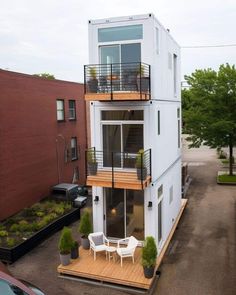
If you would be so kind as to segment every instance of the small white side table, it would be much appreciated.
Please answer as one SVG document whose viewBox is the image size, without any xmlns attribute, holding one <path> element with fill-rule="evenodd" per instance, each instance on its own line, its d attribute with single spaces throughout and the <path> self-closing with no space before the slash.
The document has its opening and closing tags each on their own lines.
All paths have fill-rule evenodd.
<svg viewBox="0 0 236 295">
<path fill-rule="evenodd" d="M 108 246 L 106 250 L 107 254 L 108 252 L 108 258 L 110 262 L 110 258 L 112 257 L 114 262 L 115 260 L 115 255 L 117 248 L 112 246 Z"/>
</svg>

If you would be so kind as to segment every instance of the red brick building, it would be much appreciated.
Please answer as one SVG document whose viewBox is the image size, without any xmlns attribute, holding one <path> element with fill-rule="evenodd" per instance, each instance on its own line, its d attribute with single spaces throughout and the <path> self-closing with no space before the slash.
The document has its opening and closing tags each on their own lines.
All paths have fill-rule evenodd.
<svg viewBox="0 0 236 295">
<path fill-rule="evenodd" d="M 49 80 L 29 75 L 2 70 L 0 70 L 0 220 L 1 220 L 13 214 L 21 209 L 34 203 L 49 194 L 51 186 L 61 182 L 73 182 L 81 184 L 85 184 L 85 174 L 84 151 L 86 147 L 86 119 L 85 104 L 83 94 L 83 84 L 57 80 Z"/>
</svg>

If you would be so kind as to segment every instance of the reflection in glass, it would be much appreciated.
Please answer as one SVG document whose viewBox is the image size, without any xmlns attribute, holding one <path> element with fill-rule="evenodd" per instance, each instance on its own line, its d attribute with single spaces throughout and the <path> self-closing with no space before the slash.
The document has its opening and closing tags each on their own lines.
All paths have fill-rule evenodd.
<svg viewBox="0 0 236 295">
<path fill-rule="evenodd" d="M 106 201 L 106 235 L 109 237 L 119 238 L 123 238 L 125 233 L 124 232 L 124 190 L 122 189 L 115 189 L 107 188 L 105 189 Z"/>
<path fill-rule="evenodd" d="M 131 190 L 127 190 L 126 193 L 126 236 L 128 237 L 132 235 L 133 236 L 139 240 L 144 240 L 144 193 L 143 191 Z"/>
</svg>

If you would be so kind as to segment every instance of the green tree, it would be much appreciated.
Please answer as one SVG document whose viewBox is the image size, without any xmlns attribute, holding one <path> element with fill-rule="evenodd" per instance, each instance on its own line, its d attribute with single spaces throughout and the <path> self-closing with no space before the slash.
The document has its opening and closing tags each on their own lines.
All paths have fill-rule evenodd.
<svg viewBox="0 0 236 295">
<path fill-rule="evenodd" d="M 221 65 L 218 71 L 215 71 L 211 69 L 197 70 L 189 76 L 184 76 L 190 87 L 188 95 L 190 100 L 190 104 L 184 114 L 185 132 L 191 135 L 186 139 L 192 142 L 188 147 L 199 147 L 202 143 L 212 148 L 229 147 L 229 174 L 233 176 L 233 148 L 236 144 L 236 70 L 234 64 L 233 66 L 227 65 Z"/>
<path fill-rule="evenodd" d="M 51 74 L 47 73 L 40 73 L 38 74 L 34 74 L 34 76 L 36 76 L 47 79 L 52 80 L 56 79 L 55 78 L 55 76 Z"/>
<path fill-rule="evenodd" d="M 182 120 L 183 128 L 182 132 L 185 133 L 185 119 L 184 121 L 186 111 L 187 111 L 190 109 L 191 105 L 191 91 L 190 93 L 189 89 L 184 89 L 181 91 L 182 105 L 182 118 L 183 116 Z"/>
</svg>

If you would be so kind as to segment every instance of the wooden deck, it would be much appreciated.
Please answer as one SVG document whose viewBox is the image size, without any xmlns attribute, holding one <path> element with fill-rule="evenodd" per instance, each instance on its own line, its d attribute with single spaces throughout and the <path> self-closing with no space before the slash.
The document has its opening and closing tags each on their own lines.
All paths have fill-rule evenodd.
<svg viewBox="0 0 236 295">
<path fill-rule="evenodd" d="M 132 172 L 131 172 L 118 171 L 114 172 L 114 183 L 113 187 L 115 188 L 128 189 L 138 190 L 142 190 L 149 185 L 151 181 L 151 177 L 149 176 L 144 180 L 142 181 L 137 179 L 137 173 L 136 171 Z M 91 175 L 87 176 L 86 184 L 87 186 L 91 186 L 112 187 L 112 172 L 110 171 L 104 171 L 98 170 L 97 174 L 95 175 Z"/>
<path fill-rule="evenodd" d="M 85 100 L 88 101 L 121 101 L 138 101 L 142 100 L 145 101 L 150 99 L 151 97 L 152 96 L 148 93 L 132 92 L 113 92 L 112 94 L 110 93 L 86 93 L 85 96 Z"/>
<path fill-rule="evenodd" d="M 141 265 L 141 249 L 140 247 L 136 249 L 135 256 L 135 264 L 132 263 L 131 258 L 127 258 L 123 260 L 123 267 L 121 267 L 119 258 L 116 256 L 116 261 L 110 260 L 106 260 L 105 253 L 97 253 L 97 258 L 95 262 L 93 259 L 93 254 L 89 254 L 89 250 L 84 250 L 80 247 L 80 257 L 77 259 L 72 261 L 71 265 L 65 266 L 59 265 L 57 270 L 59 274 L 64 275 L 62 274 L 72 277 L 77 277 L 87 279 L 91 279 L 100 282 L 104 282 L 143 289 L 144 290 L 150 289 L 156 277 L 155 274 L 152 279 L 146 279 L 143 273 L 143 269 Z M 159 267 L 173 235 L 182 214 L 187 203 L 187 200 L 183 199 L 181 209 L 178 216 L 168 237 L 157 259 L 157 268 Z"/>
</svg>

